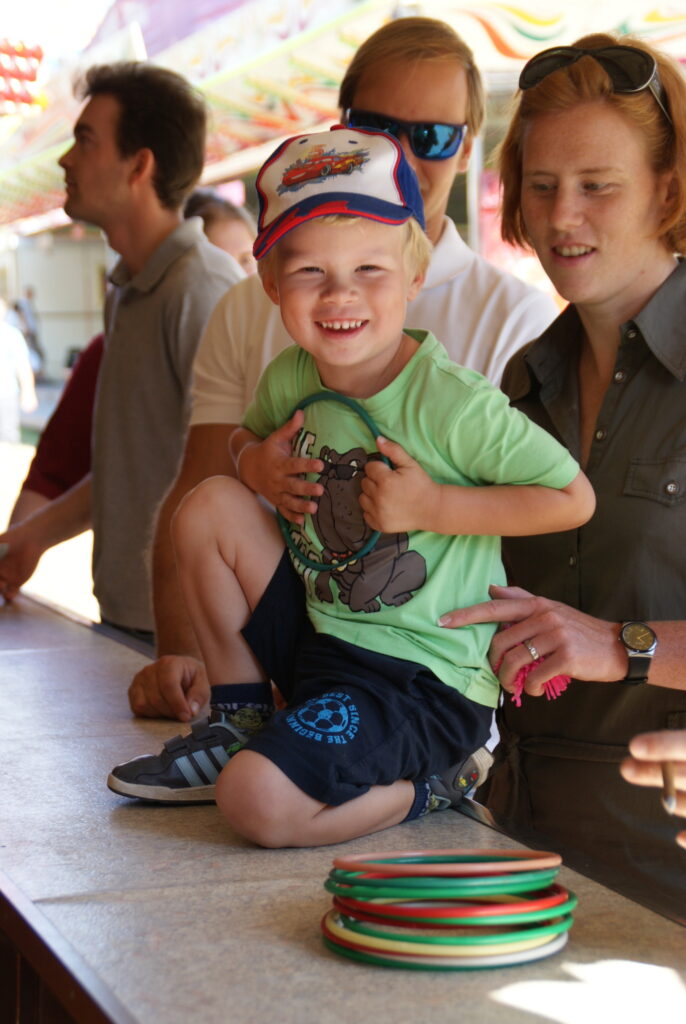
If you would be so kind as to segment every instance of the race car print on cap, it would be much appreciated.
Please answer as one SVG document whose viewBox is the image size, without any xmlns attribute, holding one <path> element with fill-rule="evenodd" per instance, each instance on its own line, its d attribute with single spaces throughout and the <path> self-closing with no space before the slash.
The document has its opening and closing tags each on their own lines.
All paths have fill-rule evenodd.
<svg viewBox="0 0 686 1024">
<path fill-rule="evenodd" d="M 253 251 L 257 259 L 264 257 L 274 244 L 289 231 L 310 219 L 330 215 L 360 216 L 390 224 L 403 224 L 412 216 L 424 227 L 423 204 L 416 176 L 406 160 L 402 148 L 395 138 L 386 133 L 365 129 L 352 129 L 337 124 L 328 132 L 306 134 L 289 139 L 280 145 L 260 169 L 256 183 L 259 199 L 258 234 Z"/>
</svg>

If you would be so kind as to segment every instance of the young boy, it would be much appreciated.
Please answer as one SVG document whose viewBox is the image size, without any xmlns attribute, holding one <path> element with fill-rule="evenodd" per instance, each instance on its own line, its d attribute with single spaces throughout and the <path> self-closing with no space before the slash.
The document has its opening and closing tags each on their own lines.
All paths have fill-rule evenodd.
<svg viewBox="0 0 686 1024">
<path fill-rule="evenodd" d="M 479 748 L 487 738 L 499 688 L 487 659 L 492 626 L 443 631 L 437 622 L 444 608 L 486 599 L 489 583 L 504 581 L 498 536 L 570 529 L 589 519 L 595 504 L 590 486 L 567 451 L 517 411 L 485 379 L 450 362 L 442 346 L 428 332 L 403 330 L 406 303 L 419 290 L 429 256 L 418 184 L 395 138 L 381 133 L 337 127 L 330 132 L 291 139 L 278 148 L 259 173 L 260 217 L 255 252 L 265 288 L 296 343 L 268 367 L 232 446 L 242 481 L 215 477 L 194 490 L 177 513 L 174 529 L 180 579 L 212 688 L 212 717 L 168 743 L 160 756 L 136 759 L 114 769 L 107 784 L 118 793 L 144 799 L 189 802 L 213 798 L 236 831 L 266 847 L 337 843 L 418 817 L 435 804 L 430 778 Z M 285 517 L 292 555 L 285 555 L 283 534 L 256 492 L 267 493 Z M 287 706 L 273 714 L 269 679 L 279 687 Z M 296 404 L 314 394 L 317 398 L 293 414 Z M 276 471 L 274 449 L 284 451 Z"/>
</svg>

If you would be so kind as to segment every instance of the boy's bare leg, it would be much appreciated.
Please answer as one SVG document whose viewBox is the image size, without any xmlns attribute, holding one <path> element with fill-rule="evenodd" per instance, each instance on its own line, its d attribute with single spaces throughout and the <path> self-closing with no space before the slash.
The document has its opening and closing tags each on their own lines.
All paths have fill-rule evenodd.
<svg viewBox="0 0 686 1024">
<path fill-rule="evenodd" d="M 216 784 L 216 800 L 221 813 L 238 833 L 265 847 L 314 846 L 343 842 L 390 827 L 403 821 L 411 809 L 415 793 L 413 784 L 403 779 L 388 786 L 374 786 L 366 794 L 338 806 L 328 806 L 313 799 L 302 791 L 271 761 L 260 753 L 246 749 L 238 752 L 224 768 Z"/>
<path fill-rule="evenodd" d="M 184 500 L 175 514 L 172 530 L 180 582 L 188 611 L 204 661 L 210 685 L 266 681 L 263 670 L 240 633 L 263 594 L 282 556 L 284 543 L 274 516 L 261 504 L 253 493 L 236 480 L 228 477 L 213 477 L 197 486 Z"/>
<path fill-rule="evenodd" d="M 172 529 L 181 586 L 211 685 L 264 681 L 264 671 L 240 633 L 261 598 L 283 554 L 284 543 L 276 521 L 250 490 L 232 478 L 216 477 L 203 482 L 186 497 L 176 513 Z M 255 751 L 243 750 L 235 754 L 222 770 L 216 784 L 216 802 L 223 815 L 237 832 L 266 847 L 326 845 L 347 840 L 392 826 L 405 819 L 414 801 L 414 786 L 406 780 L 387 786 L 376 786 L 361 797 L 336 807 L 321 804 L 304 793 L 270 760 Z"/>
</svg>

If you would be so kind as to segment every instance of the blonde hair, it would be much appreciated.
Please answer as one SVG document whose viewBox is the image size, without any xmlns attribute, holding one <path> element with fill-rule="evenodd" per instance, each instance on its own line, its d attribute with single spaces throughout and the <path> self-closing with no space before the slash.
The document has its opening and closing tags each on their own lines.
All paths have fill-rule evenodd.
<svg viewBox="0 0 686 1024">
<path fill-rule="evenodd" d="M 413 274 L 424 274 L 429 266 L 433 249 L 432 243 L 418 222 L 414 217 L 410 217 L 406 223 L 397 226 L 406 230 L 404 250 L 405 263 Z M 258 272 L 263 279 L 267 272 L 273 270 L 276 254 L 279 243 L 277 241 L 258 262 Z M 352 224 L 372 218 L 339 214 L 325 215 L 318 219 L 325 224 L 334 224 L 347 223 Z"/>
<path fill-rule="evenodd" d="M 359 47 L 346 71 L 339 90 L 339 107 L 343 112 L 354 106 L 354 97 L 361 80 L 367 74 L 375 74 L 381 65 L 393 63 L 408 66 L 425 61 L 454 62 L 465 69 L 468 87 L 467 122 L 470 135 L 475 136 L 479 133 L 485 116 L 485 100 L 483 83 L 471 50 L 450 25 L 440 20 L 423 17 L 405 17 L 388 22 L 374 33 Z"/>
<path fill-rule="evenodd" d="M 499 149 L 498 161 L 502 185 L 502 212 L 501 233 L 504 240 L 513 244 L 531 245 L 522 214 L 521 203 L 523 138 L 525 129 L 538 115 L 569 110 L 580 104 L 601 100 L 615 109 L 637 128 L 645 138 L 651 166 L 654 172 L 674 171 L 674 193 L 670 211 L 661 226 L 660 237 L 672 252 L 686 253 L 686 80 L 675 61 L 641 41 L 625 36 L 618 39 L 608 34 L 598 34 L 582 37 L 572 46 L 588 49 L 627 45 L 643 50 L 655 59 L 673 124 L 669 123 L 649 89 L 630 94 L 614 92 L 610 76 L 592 56 L 584 56 L 572 64 L 548 75 L 535 86 L 519 94 L 507 134 Z"/>
</svg>

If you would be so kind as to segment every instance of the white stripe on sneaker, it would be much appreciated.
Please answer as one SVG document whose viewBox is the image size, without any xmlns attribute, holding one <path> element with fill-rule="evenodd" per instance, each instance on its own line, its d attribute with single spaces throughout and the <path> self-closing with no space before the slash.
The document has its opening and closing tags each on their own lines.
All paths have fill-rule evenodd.
<svg viewBox="0 0 686 1024">
<path fill-rule="evenodd" d="M 220 746 L 216 746 L 211 748 L 209 752 L 216 760 L 222 768 L 230 760 L 230 755 L 224 747 Z"/>
<path fill-rule="evenodd" d="M 194 787 L 204 786 L 204 782 L 198 774 L 188 756 L 181 756 L 174 761 L 176 765 L 186 780 L 189 786 Z"/>
<path fill-rule="evenodd" d="M 196 767 L 204 774 L 206 783 L 214 783 L 219 774 L 219 770 L 205 751 L 197 750 L 190 755 L 190 759 L 194 762 Z"/>
</svg>

